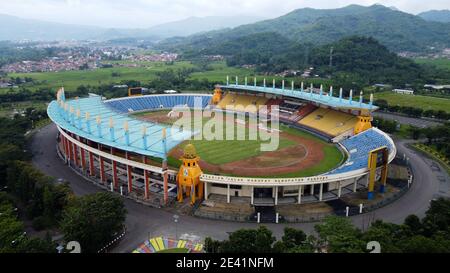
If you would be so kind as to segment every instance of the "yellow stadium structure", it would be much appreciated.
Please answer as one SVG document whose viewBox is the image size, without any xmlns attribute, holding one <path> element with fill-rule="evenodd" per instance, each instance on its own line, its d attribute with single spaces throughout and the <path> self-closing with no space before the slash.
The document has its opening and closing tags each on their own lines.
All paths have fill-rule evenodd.
<svg viewBox="0 0 450 273">
<path fill-rule="evenodd" d="M 263 96 L 248 95 L 242 94 L 227 93 L 223 98 L 217 105 L 217 107 L 224 110 L 228 107 L 232 110 L 240 111 L 249 110 L 249 112 L 254 112 L 262 106 L 266 104 L 269 99 Z M 249 107 L 247 106 L 255 106 L 255 108 Z"/>
<path fill-rule="evenodd" d="M 319 108 L 314 111 L 302 119 L 297 123 L 314 129 L 322 132 L 329 135 L 333 136 L 337 136 L 354 128 L 358 120 L 356 116 L 338 111 L 331 109 Z"/>
</svg>

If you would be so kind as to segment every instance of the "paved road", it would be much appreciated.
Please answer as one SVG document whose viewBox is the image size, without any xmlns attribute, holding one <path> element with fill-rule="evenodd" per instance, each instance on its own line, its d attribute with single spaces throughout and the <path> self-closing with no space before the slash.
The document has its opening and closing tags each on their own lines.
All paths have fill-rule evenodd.
<svg viewBox="0 0 450 273">
<path fill-rule="evenodd" d="M 127 235 L 113 251 L 118 252 L 129 252 L 140 244 L 149 236 L 163 235 L 168 236 L 182 235 L 200 239 L 209 236 L 218 239 L 226 239 L 229 232 L 242 228 L 257 228 L 257 223 L 239 223 L 204 219 L 188 216 L 181 216 L 177 228 L 173 221 L 173 213 L 166 209 L 158 209 L 145 206 L 125 198 L 124 202 L 128 213 L 126 220 Z M 448 185 L 450 180 L 448 175 L 434 171 L 430 167 L 431 162 L 405 147 L 406 141 L 397 141 L 399 153 L 405 153 L 412 163 L 415 176 L 415 181 L 409 191 L 397 201 L 370 214 L 365 214 L 352 217 L 354 224 L 359 227 L 366 226 L 370 219 L 382 219 L 390 222 L 401 223 L 408 214 L 415 214 L 422 216 L 428 207 L 429 201 L 442 191 L 441 184 Z M 57 131 L 56 126 L 52 124 L 41 129 L 34 135 L 32 143 L 33 163 L 36 167 L 48 175 L 58 178 L 62 178 L 68 181 L 76 195 L 83 195 L 100 191 L 102 190 L 86 180 L 67 167 L 56 154 L 55 140 Z M 282 235 L 284 226 L 290 226 L 303 229 L 307 233 L 313 233 L 315 223 L 303 223 L 299 224 L 266 224 L 278 238 Z M 438 178 L 444 176 L 444 182 L 440 182 Z"/>
<path fill-rule="evenodd" d="M 378 117 L 387 120 L 392 120 L 396 121 L 400 124 L 412 125 L 413 126 L 421 128 L 431 127 L 436 126 L 441 124 L 441 123 L 424 119 L 408 117 L 406 116 L 398 115 L 390 113 L 382 112 L 374 112 L 372 113 L 374 117 Z"/>
</svg>

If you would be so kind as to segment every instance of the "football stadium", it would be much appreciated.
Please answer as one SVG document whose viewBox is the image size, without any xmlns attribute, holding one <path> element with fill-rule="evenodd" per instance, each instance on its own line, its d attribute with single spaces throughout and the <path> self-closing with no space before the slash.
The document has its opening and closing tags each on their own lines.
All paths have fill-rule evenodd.
<svg viewBox="0 0 450 273">
<path fill-rule="evenodd" d="M 254 81 L 250 85 L 247 76 L 242 84 L 237 79 L 231 84 L 228 77 L 226 84 L 216 86 L 215 90 L 209 94 L 187 93 L 145 95 L 130 90 L 128 97 L 109 99 L 93 94 L 83 98 L 66 99 L 63 87 L 57 91 L 57 99 L 49 104 L 47 111 L 50 118 L 58 127 L 57 150 L 61 158 L 76 171 L 99 186 L 150 206 L 159 207 L 172 206 L 178 202 L 195 205 L 207 202 L 211 199 L 222 200 L 224 204 L 245 203 L 251 206 L 272 206 L 321 202 L 338 199 L 362 186 L 367 189 L 367 199 L 373 199 L 377 192 L 384 192 L 389 164 L 396 156 L 396 148 L 393 141 L 386 133 L 372 126 L 372 112 L 378 109 L 373 103 L 373 95 L 369 101 L 363 101 L 362 93 L 355 97 L 352 91 L 344 98 L 342 89 L 333 93 L 333 88 L 326 90 L 292 82 L 286 87 L 284 81 L 267 85 L 265 80 L 261 83 Z M 224 140 L 196 138 L 199 134 L 194 123 L 218 117 L 220 113 L 231 113 L 232 118 L 224 123 L 243 129 L 243 139 Z M 188 113 L 194 113 L 193 127 L 181 129 L 175 126 L 180 115 L 175 109 L 188 109 Z M 279 137 L 278 148 L 270 151 L 260 149 L 275 132 Z M 261 136 L 266 134 L 265 140 L 251 139 L 248 132 L 253 127 Z M 196 119 L 196 111 L 203 114 Z"/>
</svg>

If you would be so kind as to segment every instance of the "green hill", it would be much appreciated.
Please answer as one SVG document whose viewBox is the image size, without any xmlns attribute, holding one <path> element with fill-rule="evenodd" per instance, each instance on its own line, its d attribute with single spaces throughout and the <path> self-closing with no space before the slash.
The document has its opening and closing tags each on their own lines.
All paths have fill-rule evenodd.
<svg viewBox="0 0 450 273">
<path fill-rule="evenodd" d="M 302 43 L 312 43 L 316 45 L 326 44 L 348 36 L 356 35 L 373 37 L 393 51 L 426 51 L 432 46 L 437 48 L 450 47 L 450 23 L 430 22 L 416 16 L 379 5 L 375 5 L 367 7 L 356 5 L 351 5 L 337 9 L 315 9 L 307 8 L 295 10 L 283 16 L 277 18 L 244 25 L 231 29 L 209 32 L 203 34 L 190 36 L 183 39 L 178 38 L 166 40 L 160 44 L 161 47 L 172 48 L 190 48 L 198 46 L 202 47 L 221 42 L 225 42 L 252 34 L 273 32 L 281 35 L 290 40 Z"/>
</svg>

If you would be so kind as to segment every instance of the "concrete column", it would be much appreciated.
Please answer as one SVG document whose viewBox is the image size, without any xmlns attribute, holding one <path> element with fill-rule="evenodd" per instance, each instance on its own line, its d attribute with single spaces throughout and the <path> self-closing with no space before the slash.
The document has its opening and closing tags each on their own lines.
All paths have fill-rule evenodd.
<svg viewBox="0 0 450 273">
<path fill-rule="evenodd" d="M 67 150 L 65 138 L 63 135 L 60 135 L 60 141 L 63 145 L 63 153 L 65 162 L 67 163 Z"/>
<path fill-rule="evenodd" d="M 104 159 L 100 156 L 99 155 L 100 169 L 100 177 L 102 182 L 105 182 L 106 180 L 104 168 Z"/>
<path fill-rule="evenodd" d="M 146 170 L 144 170 L 144 195 L 145 199 L 148 199 L 149 197 L 149 172 Z M 147 157 L 145 156 L 143 156 L 143 163 L 146 164 L 147 164 Z"/>
<path fill-rule="evenodd" d="M 168 203 L 168 174 L 167 170 L 168 170 L 167 164 L 167 160 L 165 159 L 164 158 L 162 166 L 163 174 L 162 172 L 163 177 L 163 181 L 164 197 L 164 204 L 167 205 Z"/>
<path fill-rule="evenodd" d="M 231 185 L 227 184 L 227 203 L 230 203 L 230 186 Z"/>
<path fill-rule="evenodd" d="M 338 197 L 341 197 L 342 189 L 341 185 L 341 181 L 337 182 L 338 184 Z"/>
<path fill-rule="evenodd" d="M 131 193 L 132 191 L 132 170 L 131 166 L 127 165 L 127 173 L 128 189 L 128 193 Z M 128 152 L 126 152 L 126 159 L 130 160 L 130 158 L 128 154 Z"/>
<path fill-rule="evenodd" d="M 83 174 L 86 169 L 86 164 L 85 151 L 84 149 L 80 147 L 81 164 L 83 170 Z"/>
<path fill-rule="evenodd" d="M 88 154 L 89 152 L 89 166 L 90 176 L 94 176 L 95 175 L 94 166 L 94 160 L 93 153 L 89 151 Z"/>
<path fill-rule="evenodd" d="M 314 195 L 314 184 L 311 184 L 310 191 L 310 195 Z"/>
<path fill-rule="evenodd" d="M 319 197 L 319 201 L 322 201 L 323 193 L 323 183 L 321 183 L 320 186 Z"/>
<path fill-rule="evenodd" d="M 117 162 L 113 160 L 111 160 L 111 164 L 113 181 L 112 186 L 113 184 L 113 189 L 118 189 L 118 184 L 117 167 Z M 111 147 L 110 153 L 112 154 L 110 155 L 114 155 L 114 148 Z"/>
<path fill-rule="evenodd" d="M 278 205 L 278 186 L 275 186 L 275 205 Z"/>
<path fill-rule="evenodd" d="M 75 162 L 75 166 L 78 167 L 79 167 L 79 162 L 77 149 L 77 145 L 74 143 L 72 143 L 73 151 L 74 158 Z"/>
<path fill-rule="evenodd" d="M 302 190 L 302 185 L 299 185 L 298 192 L 298 204 L 301 204 Z"/>
<path fill-rule="evenodd" d="M 204 199 L 207 200 L 208 200 L 208 184 L 206 182 L 202 182 L 204 183 Z"/>
<path fill-rule="evenodd" d="M 251 186 L 251 205 L 255 204 L 254 203 L 254 186 Z"/>
<path fill-rule="evenodd" d="M 68 138 L 67 140 L 66 138 L 66 144 L 68 151 L 67 150 L 68 156 L 68 163 L 70 167 L 71 164 L 71 160 L 73 159 L 73 155 L 71 147 L 71 143 Z"/>
<path fill-rule="evenodd" d="M 353 192 L 356 192 L 357 188 L 357 178 L 354 179 L 353 188 Z"/>
<path fill-rule="evenodd" d="M 116 161 L 112 161 L 112 171 L 113 181 L 114 189 L 117 189 L 118 187 L 118 182 L 117 167 L 117 163 Z"/>
</svg>

